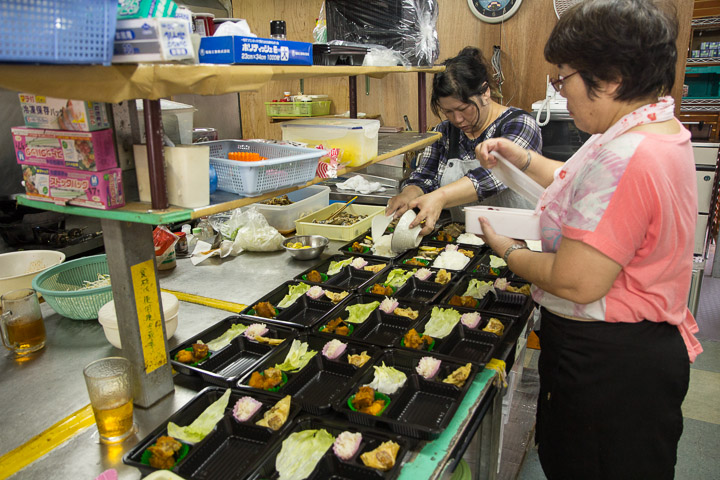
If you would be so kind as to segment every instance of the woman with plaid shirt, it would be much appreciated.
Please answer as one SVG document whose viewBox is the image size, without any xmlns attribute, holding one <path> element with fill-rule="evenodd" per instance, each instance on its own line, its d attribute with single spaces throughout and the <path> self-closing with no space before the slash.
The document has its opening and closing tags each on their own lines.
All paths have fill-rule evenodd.
<svg viewBox="0 0 720 480">
<path fill-rule="evenodd" d="M 386 213 L 399 217 L 409 209 L 417 208 L 420 212 L 411 227 L 425 221 L 422 234 L 428 234 L 432 230 L 443 209 L 476 202 L 488 205 L 522 208 L 535 208 L 516 193 L 510 190 L 486 169 L 481 166 L 475 155 L 475 146 L 488 139 L 498 137 L 506 138 L 525 148 L 540 152 L 542 147 L 542 141 L 540 129 L 532 116 L 520 109 L 501 105 L 491 98 L 491 79 L 487 65 L 479 49 L 467 46 L 456 56 L 445 61 L 446 70 L 434 76 L 431 100 L 431 108 L 436 115 L 447 117 L 434 130 L 443 134 L 443 138 L 425 149 L 418 159 L 418 166 L 402 184 L 402 192 L 388 202 Z M 458 217 L 461 209 L 452 209 L 453 217 Z"/>
</svg>

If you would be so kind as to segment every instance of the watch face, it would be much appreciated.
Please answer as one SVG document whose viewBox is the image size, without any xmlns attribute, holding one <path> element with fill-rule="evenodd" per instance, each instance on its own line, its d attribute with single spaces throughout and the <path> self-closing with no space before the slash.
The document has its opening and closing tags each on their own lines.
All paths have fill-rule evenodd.
<svg viewBox="0 0 720 480">
<path fill-rule="evenodd" d="M 484 21 L 491 23 L 496 23 L 504 20 L 513 15 L 520 5 L 523 0 L 468 0 L 468 5 L 475 16 Z"/>
</svg>

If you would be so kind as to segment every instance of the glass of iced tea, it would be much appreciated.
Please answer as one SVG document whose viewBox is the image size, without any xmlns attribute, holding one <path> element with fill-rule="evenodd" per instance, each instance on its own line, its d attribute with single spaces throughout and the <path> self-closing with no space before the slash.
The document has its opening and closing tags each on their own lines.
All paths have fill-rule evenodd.
<svg viewBox="0 0 720 480">
<path fill-rule="evenodd" d="M 131 363 L 123 357 L 107 357 L 95 361 L 87 365 L 83 371 L 101 443 L 115 443 L 123 441 L 134 432 L 131 375 Z"/>
<path fill-rule="evenodd" d="M 31 289 L 21 289 L 4 293 L 0 299 L 3 312 L 0 316 L 0 336 L 5 347 L 18 355 L 25 355 L 43 348 L 46 340 L 46 332 L 36 292 Z"/>
</svg>

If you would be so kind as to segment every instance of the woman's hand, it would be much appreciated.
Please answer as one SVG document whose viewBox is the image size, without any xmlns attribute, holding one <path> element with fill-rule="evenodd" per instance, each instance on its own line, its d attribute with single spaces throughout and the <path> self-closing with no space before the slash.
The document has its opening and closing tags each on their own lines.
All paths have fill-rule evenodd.
<svg viewBox="0 0 720 480">
<path fill-rule="evenodd" d="M 412 207 L 409 206 L 410 202 L 423 195 L 424 192 L 419 187 L 412 185 L 404 187 L 401 193 L 391 198 L 388 202 L 385 213 L 388 216 L 392 215 L 396 218 L 398 218 Z"/>
<path fill-rule="evenodd" d="M 483 233 L 480 237 L 484 240 L 487 245 L 501 258 L 502 258 L 507 250 L 511 245 L 524 242 L 503 236 L 497 234 L 490 224 L 490 222 L 484 217 L 479 217 L 479 219 Z"/>
<path fill-rule="evenodd" d="M 497 160 L 490 152 L 495 151 L 501 155 L 516 167 L 522 169 L 527 162 L 527 155 L 528 151 L 524 148 L 513 142 L 504 138 L 495 138 L 484 141 L 475 147 L 475 151 L 476 157 L 484 168 L 491 169 L 497 165 Z"/>
<path fill-rule="evenodd" d="M 422 224 L 421 235 L 426 235 L 432 232 L 446 202 L 444 192 L 440 189 L 418 197 L 408 204 L 411 209 L 420 209 L 414 221 L 409 226 L 410 229 Z"/>
</svg>

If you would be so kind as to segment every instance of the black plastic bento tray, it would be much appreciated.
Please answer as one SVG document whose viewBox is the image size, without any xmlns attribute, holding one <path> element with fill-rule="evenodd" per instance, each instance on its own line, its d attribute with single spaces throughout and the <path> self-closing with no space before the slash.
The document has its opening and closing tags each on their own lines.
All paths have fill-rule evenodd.
<svg viewBox="0 0 720 480">
<path fill-rule="evenodd" d="M 428 241 L 456 244 L 468 246 L 472 246 L 476 248 L 486 249 L 485 245 L 465 244 L 467 243 L 458 242 L 457 239 L 453 240 L 452 242 L 448 242 L 444 240 L 438 240 L 437 237 L 441 231 L 447 226 L 451 224 L 459 224 L 465 226 L 464 222 L 456 222 L 449 220 L 436 225 L 435 230 L 424 238 Z"/>
<path fill-rule="evenodd" d="M 353 332 L 347 337 L 318 330 L 324 326 L 320 323 L 315 330 L 320 336 L 340 339 L 347 338 L 360 342 L 365 342 L 382 347 L 390 347 L 396 343 L 397 338 L 405 333 L 417 320 L 406 317 L 386 313 L 376 308 L 364 322 L 359 324 L 353 324 Z M 384 297 L 373 295 L 355 295 L 346 303 L 345 307 L 356 304 L 367 304 L 375 301 L 382 302 Z M 418 311 L 418 318 L 421 318 L 426 309 L 424 305 L 399 300 L 399 308 L 411 308 Z M 343 309 L 339 316 L 345 321 L 348 316 L 348 312 Z M 337 317 L 327 317 L 325 321 L 329 321 Z"/>
<path fill-rule="evenodd" d="M 459 361 L 470 362 L 482 368 L 492 358 L 496 350 L 515 322 L 515 318 L 457 306 L 440 304 L 435 306 L 445 309 L 450 308 L 454 309 L 462 314 L 472 312 L 478 312 L 481 316 L 481 320 L 476 328 L 471 329 L 458 322 L 447 337 L 441 338 L 434 338 L 435 343 L 431 352 L 451 357 Z M 496 318 L 502 322 L 504 326 L 503 334 L 499 336 L 482 330 L 487 324 L 490 318 Z M 432 313 L 431 308 L 412 326 L 419 334 L 423 333 L 425 325 L 429 320 Z M 416 352 L 422 351 L 401 346 L 401 337 L 394 346 L 399 349 Z"/>
<path fill-rule="evenodd" d="M 405 264 L 406 261 L 410 260 L 418 254 L 421 246 L 429 246 L 441 248 L 447 247 L 449 245 L 454 245 L 461 249 L 472 251 L 474 255 L 470 258 L 468 262 L 463 268 L 458 270 L 445 268 L 445 270 L 451 273 L 460 274 L 468 272 L 477 261 L 478 257 L 483 255 L 483 247 L 462 244 L 432 241 L 423 241 L 419 247 L 408 251 L 398 258 L 396 262 L 399 265 L 416 267 L 414 266 Z M 436 270 L 438 270 L 442 267 L 436 267 L 432 265 L 435 260 L 431 260 L 425 268 Z M 420 266 L 416 266 L 417 268 L 421 268 Z"/>
<path fill-rule="evenodd" d="M 355 377 L 355 383 L 334 403 L 333 408 L 354 423 L 375 428 L 385 428 L 397 434 L 425 440 L 435 439 L 442 433 L 449 423 L 475 377 L 482 368 L 473 364 L 470 374 L 462 388 L 441 381 L 451 372 L 467 363 L 426 352 L 405 351 L 395 349 L 386 351 L 374 359 L 373 366 L 385 365 L 403 371 L 407 376 L 406 384 L 395 393 L 389 396 L 391 401 L 384 412 L 377 416 L 358 412 L 350 409 L 347 402 L 351 395 L 355 394 L 359 387 L 371 383 L 374 376 L 374 367 Z M 422 377 L 414 370 L 422 356 L 433 356 L 443 361 L 436 376 L 429 380 Z"/>
<path fill-rule="evenodd" d="M 181 374 L 188 375 L 198 375 L 207 383 L 220 386 L 234 386 L 239 378 L 265 355 L 272 351 L 275 347 L 253 341 L 241 334 L 233 339 L 230 344 L 215 352 L 211 352 L 210 357 L 195 366 L 188 365 L 174 359 L 177 353 L 191 346 L 201 340 L 206 343 L 220 336 L 233 325 L 238 324 L 250 325 L 256 323 L 264 323 L 269 330 L 265 337 L 290 339 L 296 335 L 296 330 L 286 327 L 260 322 L 255 318 L 239 316 L 229 316 L 174 348 L 170 353 L 170 358 L 174 369 Z"/>
<path fill-rule="evenodd" d="M 363 241 L 365 237 L 370 235 L 370 230 L 368 230 L 339 248 L 338 251 L 342 254 L 346 256 L 360 256 L 367 259 L 373 258 L 376 261 L 381 262 L 385 261 L 388 262 L 396 260 L 403 255 L 401 253 L 391 257 L 386 257 L 374 255 L 372 254 L 372 250 L 370 249 L 366 252 L 357 252 L 349 251 L 354 242 L 358 242 Z"/>
<path fill-rule="evenodd" d="M 415 303 L 430 304 L 439 300 L 447 290 L 455 277 L 459 277 L 460 273 L 450 271 L 451 277 L 450 283 L 444 284 L 436 283 L 434 280 L 438 270 L 435 269 L 427 280 L 421 280 L 414 276 L 410 277 L 405 284 L 395 290 L 393 297 L 399 300 Z M 375 283 L 383 284 L 391 270 L 399 268 L 406 270 L 418 269 L 423 267 L 417 267 L 394 265 L 375 278 L 373 283 L 366 286 L 360 293 L 384 297 L 381 295 L 372 294 L 370 290 Z"/>
<path fill-rule="evenodd" d="M 278 309 L 277 304 L 284 298 L 290 285 L 296 285 L 302 282 L 295 280 L 285 282 L 278 287 L 259 299 L 253 302 L 241 311 L 242 315 L 248 316 L 262 322 L 302 329 L 311 328 L 344 302 L 334 303 L 324 296 L 317 299 L 313 299 L 304 294 L 290 306 Z M 260 302 L 269 302 L 276 308 L 277 314 L 275 318 L 269 319 L 255 315 L 253 307 Z M 336 292 L 346 291 L 352 295 L 352 290 L 322 286 L 325 290 Z M 303 282 L 311 286 L 309 282 Z"/>
<path fill-rule="evenodd" d="M 347 338 L 340 340 L 347 344 L 346 351 L 336 359 L 330 360 L 322 355 L 322 347 L 334 338 L 311 334 L 300 334 L 297 339 L 308 344 L 309 348 L 317 352 L 306 366 L 298 372 L 286 372 L 287 382 L 279 388 L 278 393 L 285 395 L 292 395 L 294 401 L 300 404 L 305 411 L 318 415 L 323 415 L 331 411 L 334 400 L 343 392 L 347 385 L 358 372 L 366 370 L 373 361 L 369 360 L 361 367 L 356 367 L 348 363 L 347 354 L 358 354 L 364 351 L 372 357 L 380 351 L 377 347 L 357 342 Z M 257 364 L 253 370 L 246 373 L 237 383 L 237 388 L 260 391 L 249 386 L 248 382 L 253 371 L 261 371 L 284 361 L 292 344 L 288 343 L 277 349 Z"/>
<path fill-rule="evenodd" d="M 378 272 L 373 272 L 355 268 L 348 265 L 344 267 L 336 274 L 328 276 L 327 272 L 332 261 L 340 261 L 352 256 L 339 255 L 335 255 L 308 269 L 295 277 L 295 280 L 311 284 L 316 284 L 306 280 L 306 275 L 311 271 L 316 270 L 327 278 L 317 284 L 326 285 L 346 290 L 352 290 L 361 289 L 372 281 L 378 275 L 391 265 L 391 260 L 380 261 L 376 258 L 364 257 L 359 257 L 367 261 L 369 265 L 373 265 L 386 264 L 386 267 Z"/>
<path fill-rule="evenodd" d="M 287 421 L 278 431 L 256 425 L 255 422 L 262 418 L 264 413 L 284 397 L 268 392 L 233 390 L 224 415 L 213 430 L 201 441 L 191 446 L 186 456 L 170 470 L 188 480 L 201 479 L 238 479 L 246 477 L 248 472 L 258 467 L 267 452 L 284 434 L 300 411 L 300 406 L 291 401 L 291 406 Z M 136 467 L 145 475 L 157 470 L 141 462 L 142 455 L 146 448 L 154 444 L 160 436 L 167 435 L 167 423 L 172 422 L 180 426 L 189 425 L 208 407 L 225 393 L 225 388 L 207 387 L 202 390 L 184 406 L 138 443 L 123 458 L 123 463 Z M 244 396 L 250 396 L 264 404 L 247 422 L 242 423 L 233 418 L 232 411 L 237 400 Z"/>
<path fill-rule="evenodd" d="M 301 416 L 296 419 L 291 428 L 286 431 L 283 440 L 293 433 L 308 430 L 324 429 L 335 437 L 345 431 L 362 434 L 362 441 L 355 455 L 347 461 L 339 459 L 334 453 L 332 446 L 327 450 L 307 479 L 312 480 L 340 480 L 395 479 L 400 473 L 404 457 L 413 446 L 414 441 L 389 432 L 356 425 L 341 419 L 330 419 L 307 416 Z M 393 441 L 400 446 L 393 468 L 388 471 L 383 471 L 365 466 L 360 457 L 363 453 L 373 450 L 385 441 Z M 276 480 L 279 475 L 275 468 L 276 458 L 282 447 L 282 442 L 277 442 L 274 447 L 268 453 L 264 461 L 250 478 Z"/>
<path fill-rule="evenodd" d="M 472 262 L 467 270 L 467 273 L 475 276 L 483 276 L 493 278 L 509 277 L 512 273 L 507 266 L 498 268 L 498 275 L 492 273 L 489 264 L 491 255 L 500 258 L 491 251 L 489 251 L 480 256 L 475 262 Z"/>
</svg>

